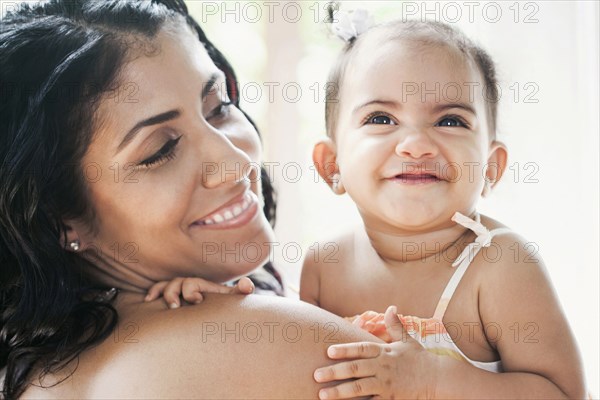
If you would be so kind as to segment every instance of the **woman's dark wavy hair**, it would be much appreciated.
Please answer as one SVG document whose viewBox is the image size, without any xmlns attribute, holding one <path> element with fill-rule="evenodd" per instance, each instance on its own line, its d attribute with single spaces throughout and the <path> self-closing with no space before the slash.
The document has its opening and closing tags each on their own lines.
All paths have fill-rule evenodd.
<svg viewBox="0 0 600 400">
<path fill-rule="evenodd" d="M 132 42 L 143 43 L 154 38 L 164 24 L 179 20 L 188 24 L 197 33 L 213 62 L 226 74 L 228 95 L 235 105 L 239 105 L 238 84 L 232 67 L 190 16 L 183 0 L 53 0 L 34 6 L 23 5 L 0 20 L 0 369 L 7 367 L 2 393 L 7 399 L 18 398 L 25 390 L 35 370 L 41 376 L 56 372 L 77 358 L 85 350 L 101 342 L 110 335 L 119 320 L 111 301 L 90 295 L 92 287 L 82 273 L 82 258 L 61 247 L 60 239 L 66 240 L 66 227 L 62 221 L 69 219 L 93 220 L 94 215 L 87 197 L 86 185 L 81 170 L 81 161 L 90 143 L 95 122 L 94 109 L 101 97 L 118 84 L 120 70 L 127 60 Z M 265 215 L 274 225 L 275 213 L 274 191 L 263 168 L 262 175 Z M 281 282 L 273 267 L 267 264 L 266 269 Z M 258 287 L 266 286 L 256 281 Z"/>
</svg>

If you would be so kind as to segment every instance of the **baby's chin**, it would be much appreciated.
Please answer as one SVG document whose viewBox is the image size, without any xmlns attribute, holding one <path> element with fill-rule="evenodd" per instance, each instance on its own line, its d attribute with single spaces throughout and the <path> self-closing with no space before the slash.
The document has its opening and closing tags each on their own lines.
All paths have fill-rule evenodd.
<svg viewBox="0 0 600 400">
<path fill-rule="evenodd" d="M 410 211 L 398 211 L 385 213 L 380 213 L 368 216 L 363 216 L 363 220 L 366 226 L 377 229 L 384 230 L 414 231 L 415 233 L 423 230 L 423 228 L 432 228 L 452 225 L 451 218 L 455 211 L 449 210 L 414 209 Z"/>
</svg>

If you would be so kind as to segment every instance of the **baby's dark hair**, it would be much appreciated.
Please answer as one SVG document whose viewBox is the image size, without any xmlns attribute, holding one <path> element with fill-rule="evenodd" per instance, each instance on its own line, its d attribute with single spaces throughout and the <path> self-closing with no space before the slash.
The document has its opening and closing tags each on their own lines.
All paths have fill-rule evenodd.
<svg viewBox="0 0 600 400">
<path fill-rule="evenodd" d="M 375 35 L 380 35 L 382 40 L 404 40 L 420 46 L 431 47 L 431 46 L 444 47 L 457 50 L 468 60 L 473 62 L 483 77 L 484 94 L 490 139 L 495 139 L 497 124 L 497 112 L 499 95 L 495 64 L 489 54 L 460 31 L 447 24 L 439 22 L 411 20 L 407 21 L 396 20 L 372 27 L 366 32 L 347 41 L 346 44 L 331 71 L 327 82 L 325 118 L 327 135 L 334 139 L 340 105 L 342 86 L 345 76 L 345 71 L 360 48 Z M 378 40 L 378 44 L 383 42 Z"/>
</svg>

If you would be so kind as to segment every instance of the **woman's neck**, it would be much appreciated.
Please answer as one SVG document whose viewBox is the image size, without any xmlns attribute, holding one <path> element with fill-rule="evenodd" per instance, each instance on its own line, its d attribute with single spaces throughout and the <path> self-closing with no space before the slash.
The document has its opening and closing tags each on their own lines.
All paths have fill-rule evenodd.
<svg viewBox="0 0 600 400">
<path fill-rule="evenodd" d="M 155 283 L 146 277 L 140 275 L 113 260 L 107 260 L 98 256 L 96 252 L 92 252 L 82 254 L 83 267 L 82 269 L 88 278 L 94 283 L 104 287 L 115 288 L 125 291 L 137 293 L 145 293 L 150 286 Z"/>
</svg>

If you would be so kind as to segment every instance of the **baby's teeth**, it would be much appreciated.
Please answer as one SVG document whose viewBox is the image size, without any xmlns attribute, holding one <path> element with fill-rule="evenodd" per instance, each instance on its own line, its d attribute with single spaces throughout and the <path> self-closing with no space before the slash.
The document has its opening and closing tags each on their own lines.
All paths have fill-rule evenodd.
<svg viewBox="0 0 600 400">
<path fill-rule="evenodd" d="M 233 215 L 231 211 L 226 211 L 224 214 L 224 218 L 225 220 L 229 220 L 233 218 Z"/>
<path fill-rule="evenodd" d="M 233 210 L 233 215 L 236 216 L 240 215 L 242 212 L 242 208 L 239 206 L 235 206 Z"/>
<path fill-rule="evenodd" d="M 213 217 L 216 223 L 220 223 L 224 221 L 224 219 L 221 215 L 217 214 Z"/>
<path fill-rule="evenodd" d="M 204 221 L 205 226 L 206 225 L 210 225 L 214 223 L 212 219 L 208 219 Z"/>
</svg>

